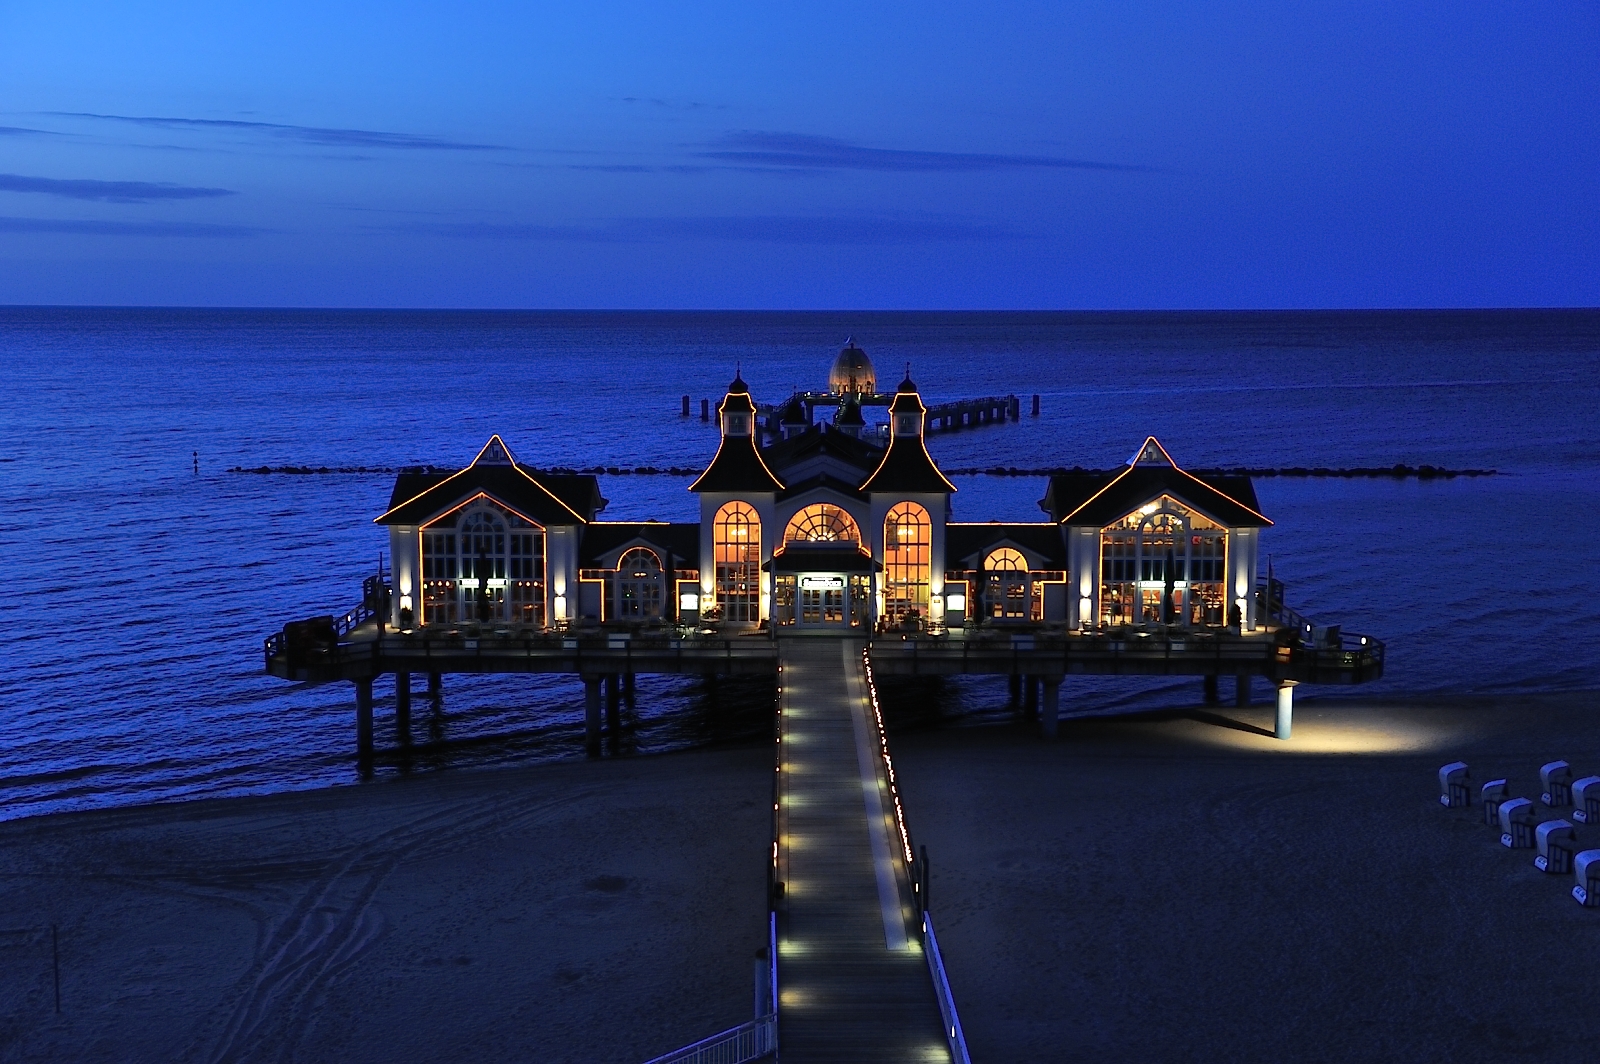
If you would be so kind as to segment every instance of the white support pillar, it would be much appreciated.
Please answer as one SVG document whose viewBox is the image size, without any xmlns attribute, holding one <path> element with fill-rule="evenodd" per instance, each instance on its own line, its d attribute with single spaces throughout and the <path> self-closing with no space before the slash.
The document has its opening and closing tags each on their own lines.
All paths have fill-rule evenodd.
<svg viewBox="0 0 1600 1064">
<path fill-rule="evenodd" d="M 1279 682 L 1277 692 L 1275 736 L 1281 740 L 1291 739 L 1293 707 L 1293 689 L 1298 682 L 1288 680 Z"/>
</svg>

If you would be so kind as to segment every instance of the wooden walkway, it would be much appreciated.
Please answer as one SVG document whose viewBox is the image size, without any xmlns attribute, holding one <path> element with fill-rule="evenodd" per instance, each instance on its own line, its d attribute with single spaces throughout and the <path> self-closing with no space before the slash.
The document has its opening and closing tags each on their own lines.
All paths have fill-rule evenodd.
<svg viewBox="0 0 1600 1064">
<path fill-rule="evenodd" d="M 780 641 L 781 684 L 778 878 L 786 885 L 779 937 L 779 1041 L 784 1064 L 950 1061 L 932 981 L 913 923 L 915 916 L 905 863 L 888 806 L 861 662 L 862 643 L 855 640 L 795 637 Z"/>
</svg>

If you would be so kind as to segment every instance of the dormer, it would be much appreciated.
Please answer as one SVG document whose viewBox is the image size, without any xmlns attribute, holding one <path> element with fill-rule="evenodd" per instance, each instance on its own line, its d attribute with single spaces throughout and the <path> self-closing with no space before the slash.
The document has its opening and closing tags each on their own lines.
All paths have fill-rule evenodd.
<svg viewBox="0 0 1600 1064">
<path fill-rule="evenodd" d="M 767 466 L 760 453 L 755 432 L 756 407 L 741 376 L 737 373 L 725 397 L 718 407 L 721 441 L 712 462 L 688 490 L 695 492 L 775 492 L 783 489 L 783 484 Z"/>
</svg>

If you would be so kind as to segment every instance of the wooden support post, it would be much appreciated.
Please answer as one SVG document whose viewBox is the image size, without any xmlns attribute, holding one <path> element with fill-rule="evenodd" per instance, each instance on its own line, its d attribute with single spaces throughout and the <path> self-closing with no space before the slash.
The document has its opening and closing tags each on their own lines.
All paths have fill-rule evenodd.
<svg viewBox="0 0 1600 1064">
<path fill-rule="evenodd" d="M 1278 683 L 1277 692 L 1275 735 L 1280 740 L 1291 739 L 1293 707 L 1293 689 L 1298 682 L 1286 680 Z"/>
<path fill-rule="evenodd" d="M 431 696 L 438 696 L 442 691 L 442 674 L 438 672 L 430 672 L 428 675 L 428 691 Z"/>
<path fill-rule="evenodd" d="M 584 676 L 585 699 L 586 752 L 589 757 L 598 757 L 600 753 L 601 713 L 601 695 L 600 688 L 601 680 L 599 676 Z"/>
<path fill-rule="evenodd" d="M 620 715 L 621 687 L 618 674 L 612 673 L 606 676 L 606 729 L 614 743 L 620 734 Z"/>
<path fill-rule="evenodd" d="M 1036 417 L 1040 416 L 1040 397 L 1037 393 L 1032 396 L 1032 403 L 1031 416 Z"/>
<path fill-rule="evenodd" d="M 1058 679 L 1048 678 L 1043 680 L 1043 695 L 1040 716 L 1042 733 L 1045 738 L 1053 740 L 1056 736 L 1059 716 L 1059 692 L 1062 680 Z"/>
<path fill-rule="evenodd" d="M 1016 708 L 1021 704 L 1022 692 L 1022 677 L 1016 673 L 1008 677 L 1009 691 L 1009 704 L 1012 708 Z"/>
<path fill-rule="evenodd" d="M 373 754 L 373 719 L 372 678 L 354 680 L 356 699 L 356 722 L 358 757 L 364 762 L 370 760 Z"/>
<path fill-rule="evenodd" d="M 634 673 L 630 672 L 623 675 L 623 696 L 630 712 L 636 710 L 636 685 Z"/>
<path fill-rule="evenodd" d="M 395 675 L 395 693 L 396 705 L 395 724 L 397 741 L 403 746 L 409 746 L 411 742 L 411 673 L 398 671 Z"/>
<path fill-rule="evenodd" d="M 1235 704 L 1239 707 L 1245 707 L 1251 704 L 1251 678 L 1249 674 L 1241 673 L 1236 675 L 1235 682 Z"/>
<path fill-rule="evenodd" d="M 701 401 L 701 407 L 700 420 L 707 423 L 710 419 L 710 413 L 709 400 L 704 398 Z"/>
<path fill-rule="evenodd" d="M 1024 686 L 1024 708 L 1028 719 L 1036 719 L 1039 712 L 1039 682 L 1037 677 L 1029 675 L 1023 678 Z"/>
<path fill-rule="evenodd" d="M 1216 705 L 1220 701 L 1218 675 L 1214 673 L 1204 676 L 1204 704 L 1209 705 Z"/>
<path fill-rule="evenodd" d="M 690 417 L 690 396 L 686 394 L 682 396 L 681 416 L 685 418 Z"/>
</svg>

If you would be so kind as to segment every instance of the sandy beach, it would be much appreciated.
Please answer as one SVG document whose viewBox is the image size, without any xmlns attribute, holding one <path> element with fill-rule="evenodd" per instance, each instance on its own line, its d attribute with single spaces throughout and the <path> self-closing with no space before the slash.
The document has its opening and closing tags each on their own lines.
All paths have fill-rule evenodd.
<svg viewBox="0 0 1600 1064">
<path fill-rule="evenodd" d="M 152 1062 L 641 1061 L 750 1018 L 753 953 L 766 942 L 763 857 L 769 836 L 770 750 L 762 743 L 749 748 L 430 775 L 362 786 L 44 817 L 0 824 L 0 1061 Z M 55 1013 L 51 924 L 59 935 L 61 1013 Z"/>
<path fill-rule="evenodd" d="M 1458 758 L 1470 762 L 1475 782 L 1508 775 L 1514 793 L 1537 798 L 1539 765 L 1563 757 L 1580 775 L 1600 771 L 1596 696 L 1578 695 L 1397 706 L 1302 700 L 1291 743 L 1271 739 L 1271 705 L 1180 715 L 1069 722 L 1057 744 L 1045 745 L 1020 726 L 904 733 L 892 739 L 914 833 L 930 852 L 933 906 L 950 977 L 975 1061 L 1475 1061 L 1589 1059 L 1600 1031 L 1591 970 L 1600 931 L 1600 911 L 1582 909 L 1568 895 L 1571 878 L 1536 871 L 1532 851 L 1503 849 L 1478 809 L 1446 810 L 1437 803 L 1436 768 Z M 1578 826 L 1580 846 L 1600 848 L 1600 828 Z"/>
</svg>

